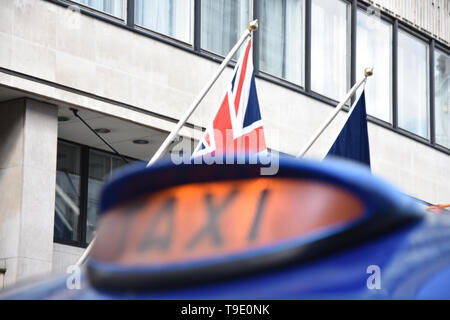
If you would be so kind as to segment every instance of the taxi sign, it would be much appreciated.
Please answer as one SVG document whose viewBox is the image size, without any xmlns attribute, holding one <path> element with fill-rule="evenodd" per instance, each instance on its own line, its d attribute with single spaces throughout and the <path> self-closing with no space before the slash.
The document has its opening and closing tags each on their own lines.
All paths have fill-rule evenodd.
<svg viewBox="0 0 450 320">
<path fill-rule="evenodd" d="M 251 180 L 237 180 L 222 182 L 198 183 L 179 186 L 158 192 L 126 204 L 107 213 L 103 218 L 97 242 L 92 253 L 92 258 L 124 265 L 150 265 L 155 266 L 205 257 L 214 258 L 260 249 L 269 245 L 280 245 L 285 242 L 325 229 L 331 230 L 354 220 L 362 215 L 364 206 L 360 200 L 347 191 L 319 182 L 305 180 L 266 178 L 259 178 Z"/>
<path fill-rule="evenodd" d="M 389 196 L 390 185 L 373 185 L 375 180 L 366 169 L 353 169 L 347 175 L 324 164 L 317 166 L 313 162 L 282 159 L 280 163 L 280 170 L 276 176 L 260 177 L 258 165 L 182 165 L 160 164 L 150 168 L 141 168 L 125 171 L 105 187 L 102 195 L 101 216 L 97 238 L 88 265 L 89 279 L 94 286 L 110 289 L 157 289 L 223 279 L 230 277 L 267 270 L 274 267 L 307 260 L 348 244 L 350 238 L 362 238 L 379 227 L 375 219 L 376 215 L 386 215 L 383 225 L 393 225 L 398 219 L 399 192 Z M 371 184 L 365 184 L 365 179 L 371 179 Z"/>
</svg>

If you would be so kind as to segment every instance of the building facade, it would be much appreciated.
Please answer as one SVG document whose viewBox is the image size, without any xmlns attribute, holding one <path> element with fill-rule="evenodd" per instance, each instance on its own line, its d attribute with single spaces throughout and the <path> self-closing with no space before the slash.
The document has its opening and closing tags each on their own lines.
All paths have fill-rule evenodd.
<svg viewBox="0 0 450 320">
<path fill-rule="evenodd" d="M 68 266 L 75 263 L 94 236 L 97 219 L 98 196 L 103 182 L 117 168 L 129 162 L 149 159 L 202 88 L 252 19 L 258 18 L 260 26 L 254 37 L 254 61 L 258 94 L 268 147 L 287 154 L 296 155 L 353 84 L 362 78 L 364 67 L 374 66 L 374 74 L 365 86 L 372 171 L 414 197 L 429 203 L 450 203 L 450 0 L 380 0 L 376 1 L 344 0 L 15 0 L 0 0 L 0 288 L 10 286 L 23 279 L 53 272 L 64 272 Z M 232 72 L 232 62 L 181 131 L 171 150 L 195 144 L 219 104 Z M 342 112 L 308 153 L 308 157 L 323 158 L 343 124 L 346 112 Z M 86 123 L 119 152 L 115 153 L 84 124 Z"/>
</svg>

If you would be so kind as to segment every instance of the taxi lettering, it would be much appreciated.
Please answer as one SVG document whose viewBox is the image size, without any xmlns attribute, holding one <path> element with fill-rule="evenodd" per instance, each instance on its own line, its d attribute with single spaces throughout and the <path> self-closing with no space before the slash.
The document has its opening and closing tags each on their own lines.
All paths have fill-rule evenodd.
<svg viewBox="0 0 450 320">
<path fill-rule="evenodd" d="M 329 228 L 358 218 L 363 212 L 361 202 L 347 191 L 337 189 L 332 186 L 306 180 L 302 183 L 288 179 L 278 179 L 260 178 L 255 180 L 223 181 L 183 185 L 142 196 L 114 209 L 103 217 L 102 228 L 98 231 L 103 235 L 93 248 L 93 256 L 100 261 L 114 261 L 121 264 L 161 266 L 165 264 L 221 257 L 232 256 L 286 241 L 296 240 L 302 236 L 325 227 Z M 311 193 L 321 197 L 311 197 Z"/>
<path fill-rule="evenodd" d="M 188 241 L 184 242 L 183 249 L 189 251 L 193 251 L 204 242 L 216 248 L 226 246 L 226 239 L 219 223 L 220 219 L 230 212 L 229 207 L 241 196 L 238 189 L 232 189 L 219 202 L 212 193 L 205 193 L 202 198 L 203 204 L 206 209 L 205 221 L 201 227 L 194 230 L 189 230 L 191 234 Z M 166 253 L 170 251 L 173 245 L 177 232 L 176 227 L 180 228 L 187 227 L 182 225 L 177 225 L 177 214 L 194 214 L 187 212 L 177 212 L 177 204 L 180 200 L 172 196 L 164 200 L 162 204 L 153 214 L 147 226 L 143 238 L 138 242 L 137 251 L 140 253 L 156 250 L 162 253 Z M 250 243 L 258 238 L 258 233 L 263 215 L 264 207 L 270 190 L 264 189 L 256 199 L 256 211 L 253 215 L 246 241 Z M 134 215 L 137 210 L 135 210 L 128 215 L 127 222 L 124 223 L 124 229 L 121 238 L 125 240 L 127 238 L 126 234 L 131 231 L 130 225 Z M 124 250 L 124 244 L 122 244 L 118 253 L 120 255 Z"/>
<path fill-rule="evenodd" d="M 207 209 L 209 214 L 209 218 L 207 223 L 204 228 L 197 233 L 187 245 L 187 249 L 191 250 L 195 248 L 196 244 L 200 241 L 206 236 L 210 236 L 215 246 L 219 246 L 222 245 L 222 239 L 220 231 L 217 225 L 217 221 L 221 213 L 225 211 L 230 202 L 237 196 L 238 192 L 237 190 L 233 190 L 232 192 L 228 194 L 226 198 L 219 206 L 215 206 L 212 201 L 213 195 L 209 194 L 205 194 L 205 201 Z"/>
<path fill-rule="evenodd" d="M 174 209 L 176 202 L 176 198 L 170 197 L 152 220 L 147 233 L 144 239 L 139 247 L 139 251 L 145 251 L 149 249 L 154 247 L 158 248 L 162 251 L 166 251 L 169 249 L 173 235 L 174 229 L 174 217 L 175 213 Z M 159 226 L 165 223 L 166 225 L 166 230 L 160 234 L 158 234 L 159 229 L 161 229 Z"/>
</svg>

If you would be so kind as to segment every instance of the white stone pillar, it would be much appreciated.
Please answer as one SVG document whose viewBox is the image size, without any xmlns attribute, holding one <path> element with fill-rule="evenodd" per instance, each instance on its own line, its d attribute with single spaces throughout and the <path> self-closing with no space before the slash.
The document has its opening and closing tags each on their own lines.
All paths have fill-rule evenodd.
<svg viewBox="0 0 450 320">
<path fill-rule="evenodd" d="M 0 262 L 6 269 L 4 276 L 4 286 L 8 287 L 23 279 L 49 273 L 52 266 L 54 215 L 58 123 L 56 106 L 24 98 L 0 103 Z"/>
</svg>

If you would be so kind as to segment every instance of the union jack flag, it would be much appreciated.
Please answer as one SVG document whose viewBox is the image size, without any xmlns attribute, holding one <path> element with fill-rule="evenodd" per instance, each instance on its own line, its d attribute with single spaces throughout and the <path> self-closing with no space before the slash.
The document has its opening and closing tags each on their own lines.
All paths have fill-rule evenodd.
<svg viewBox="0 0 450 320">
<path fill-rule="evenodd" d="M 234 75 L 223 100 L 213 119 L 193 153 L 192 157 L 196 157 L 208 154 L 213 154 L 221 151 L 223 154 L 228 153 L 259 153 L 267 150 L 261 117 L 255 82 L 252 54 L 252 42 L 250 38 L 246 44 L 245 49 L 241 54 L 234 70 Z"/>
</svg>

